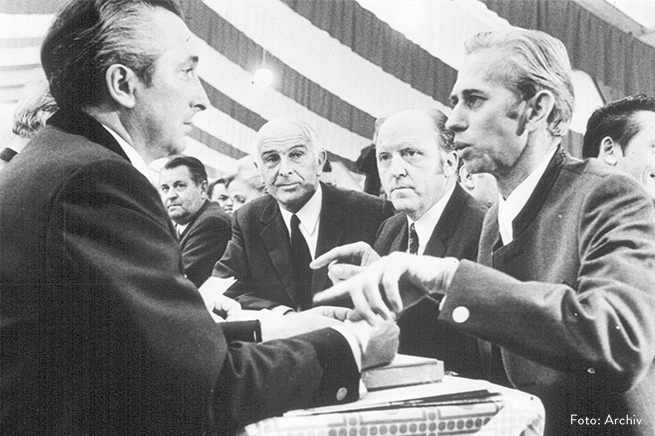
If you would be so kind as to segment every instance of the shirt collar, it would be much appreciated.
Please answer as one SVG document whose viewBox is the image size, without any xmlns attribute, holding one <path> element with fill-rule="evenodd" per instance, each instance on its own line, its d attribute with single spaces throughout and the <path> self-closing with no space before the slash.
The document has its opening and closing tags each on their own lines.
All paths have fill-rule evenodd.
<svg viewBox="0 0 655 436">
<path fill-rule="evenodd" d="M 413 221 L 408 215 L 407 218 L 409 227 L 413 223 L 418 236 L 419 244 L 418 255 L 423 254 L 428 241 L 429 241 L 434 230 L 445 209 L 446 206 L 454 191 L 455 185 L 454 183 L 444 194 L 440 200 L 436 203 L 416 221 Z"/>
<path fill-rule="evenodd" d="M 513 240 L 513 231 L 512 222 L 521 211 L 528 201 L 546 170 L 548 165 L 558 148 L 556 145 L 547 154 L 542 161 L 525 180 L 518 185 L 510 194 L 506 199 L 499 195 L 498 216 L 499 230 L 504 244 L 506 245 Z"/>
<path fill-rule="evenodd" d="M 308 235 L 314 235 L 318 227 L 322 205 L 322 190 L 321 185 L 319 182 L 317 189 L 309 200 L 296 214 L 300 222 L 300 226 L 302 226 Z M 291 227 L 290 221 L 293 214 L 280 206 L 280 210 L 284 221 L 289 232 Z"/>
<path fill-rule="evenodd" d="M 133 166 L 148 179 L 152 184 L 154 177 L 153 172 L 149 169 L 144 160 L 138 152 L 126 141 L 119 135 L 109 127 L 103 124 L 102 125 L 114 138 L 125 153 Z"/>
</svg>

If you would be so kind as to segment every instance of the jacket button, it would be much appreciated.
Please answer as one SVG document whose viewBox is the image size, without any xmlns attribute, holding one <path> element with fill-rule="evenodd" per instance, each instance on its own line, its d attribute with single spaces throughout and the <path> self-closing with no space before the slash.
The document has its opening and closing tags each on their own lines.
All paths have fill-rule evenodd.
<svg viewBox="0 0 655 436">
<path fill-rule="evenodd" d="M 454 322 L 458 323 L 462 323 L 468 320 L 468 319 L 470 315 L 469 309 L 463 306 L 459 306 L 454 309 L 452 313 L 452 317 Z"/>
<path fill-rule="evenodd" d="M 347 388 L 343 387 L 342 387 L 337 391 L 336 396 L 337 401 L 342 401 L 347 396 L 348 392 Z"/>
</svg>

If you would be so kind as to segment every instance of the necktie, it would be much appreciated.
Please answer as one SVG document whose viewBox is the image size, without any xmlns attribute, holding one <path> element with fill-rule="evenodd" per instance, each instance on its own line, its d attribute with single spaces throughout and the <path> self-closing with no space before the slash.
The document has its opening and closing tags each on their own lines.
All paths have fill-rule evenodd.
<svg viewBox="0 0 655 436">
<path fill-rule="evenodd" d="M 419 244 L 419 240 L 415 227 L 414 223 L 413 222 L 410 226 L 409 233 L 409 253 L 412 254 L 417 254 L 418 252 Z"/>
<path fill-rule="evenodd" d="M 293 272 L 296 289 L 296 295 L 298 307 L 301 311 L 310 308 L 312 304 L 311 300 L 312 296 L 311 290 L 313 273 L 309 266 L 312 259 L 307 243 L 299 228 L 300 221 L 295 213 L 291 219 L 291 249 Z"/>
</svg>

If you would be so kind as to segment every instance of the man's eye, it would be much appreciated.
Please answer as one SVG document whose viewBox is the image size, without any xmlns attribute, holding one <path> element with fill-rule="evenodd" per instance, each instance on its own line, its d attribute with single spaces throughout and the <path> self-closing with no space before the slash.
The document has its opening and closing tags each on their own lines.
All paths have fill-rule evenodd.
<svg viewBox="0 0 655 436">
<path fill-rule="evenodd" d="M 478 107 L 482 104 L 484 100 L 483 98 L 479 96 L 472 95 L 466 98 L 466 105 L 469 107 L 473 108 Z"/>
</svg>

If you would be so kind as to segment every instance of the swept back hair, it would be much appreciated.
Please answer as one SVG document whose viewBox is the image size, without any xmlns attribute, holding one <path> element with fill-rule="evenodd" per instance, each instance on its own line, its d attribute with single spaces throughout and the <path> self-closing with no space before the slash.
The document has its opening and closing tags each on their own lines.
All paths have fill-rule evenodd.
<svg viewBox="0 0 655 436">
<path fill-rule="evenodd" d="M 155 62 L 162 53 L 162 49 L 152 37 L 152 25 L 148 12 L 159 7 L 166 9 L 182 18 L 181 10 L 176 0 L 71 0 L 57 15 L 46 36 L 41 49 L 41 61 L 47 77 L 52 95 L 60 107 L 66 109 L 79 109 L 96 106 L 101 103 L 107 92 L 105 81 L 106 70 L 112 65 L 119 63 L 133 70 L 137 76 L 147 84 L 151 83 Z"/>
<path fill-rule="evenodd" d="M 475 35 L 465 42 L 466 53 L 470 54 L 489 49 L 500 50 L 504 54 L 502 65 L 498 65 L 499 80 L 508 89 L 512 90 L 525 102 L 542 90 L 548 90 L 553 94 L 555 102 L 553 109 L 548 117 L 548 129 L 553 136 L 564 136 L 571 121 L 574 105 L 574 92 L 570 62 L 566 48 L 561 41 L 541 31 L 512 27 L 498 31 L 484 32 Z"/>
</svg>

